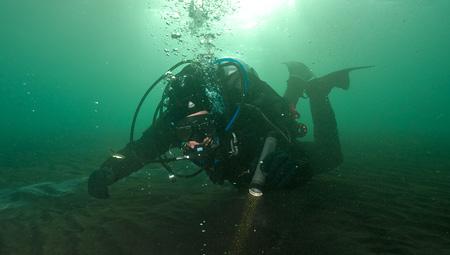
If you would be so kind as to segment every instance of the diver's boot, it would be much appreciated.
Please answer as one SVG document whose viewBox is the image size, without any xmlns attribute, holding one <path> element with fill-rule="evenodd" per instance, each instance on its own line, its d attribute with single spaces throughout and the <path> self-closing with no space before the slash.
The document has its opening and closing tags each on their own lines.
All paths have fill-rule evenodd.
<svg viewBox="0 0 450 255">
<path fill-rule="evenodd" d="M 315 79 L 311 81 L 308 84 L 307 88 L 305 89 L 305 93 L 310 99 L 313 98 L 324 98 L 328 96 L 331 91 L 334 87 L 334 85 L 327 83 L 324 82 L 319 79 Z"/>
<path fill-rule="evenodd" d="M 306 95 L 310 98 L 323 98 L 328 96 L 331 91 L 334 87 L 340 88 L 348 91 L 349 86 L 349 82 L 348 71 L 346 76 L 338 72 L 334 72 L 323 77 L 317 78 L 312 80 L 308 82 L 308 85 L 305 90 Z"/>
<path fill-rule="evenodd" d="M 326 75 L 322 77 L 314 79 L 308 82 L 308 86 L 305 91 L 309 97 L 316 97 L 314 96 L 324 97 L 328 96 L 332 89 L 336 87 L 346 90 L 348 90 L 350 86 L 350 79 L 349 75 L 350 71 L 361 69 L 369 68 L 373 66 L 363 66 L 357 67 L 349 68 L 333 72 Z"/>
</svg>

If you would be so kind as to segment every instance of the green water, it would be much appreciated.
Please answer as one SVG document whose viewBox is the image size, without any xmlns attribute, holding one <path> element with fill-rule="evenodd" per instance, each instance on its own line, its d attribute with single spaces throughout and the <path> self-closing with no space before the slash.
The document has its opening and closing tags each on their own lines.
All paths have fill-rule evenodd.
<svg viewBox="0 0 450 255">
<path fill-rule="evenodd" d="M 288 60 L 303 61 L 319 75 L 341 68 L 358 65 L 376 65 L 375 70 L 353 73 L 353 91 L 347 95 L 336 95 L 334 101 L 342 132 L 351 131 L 377 133 L 405 133 L 427 135 L 448 135 L 449 109 L 447 102 L 449 91 L 449 58 L 450 32 L 447 14 L 450 4 L 446 1 L 297 1 L 294 9 L 281 4 L 271 13 L 253 18 L 261 23 L 253 29 L 243 29 L 237 20 L 234 30 L 213 42 L 224 49 L 224 54 L 243 53 L 240 57 L 253 66 L 264 79 L 281 91 L 287 77 L 287 72 L 281 62 Z M 144 1 L 79 1 L 68 3 L 57 1 L 43 1 L 39 3 L 3 0 L 1 4 L 0 26 L 2 32 L 0 49 L 1 83 L 2 134 L 9 136 L 33 136 L 39 134 L 64 133 L 68 138 L 81 132 L 120 132 L 128 127 L 131 113 L 146 86 L 173 63 L 181 60 L 181 56 L 166 57 L 162 49 L 177 45 L 165 37 L 172 30 L 166 28 L 159 12 L 163 8 L 161 3 Z"/>
<path fill-rule="evenodd" d="M 201 31 L 195 31 L 183 22 L 192 22 L 181 5 L 182 1 L 100 0 L 61 1 L 51 0 L 35 1 L 0 0 L 0 174 L 0 222 L 13 219 L 25 225 L 34 218 L 12 211 L 2 211 L 2 203 L 28 199 L 21 197 L 12 199 L 9 194 L 23 187 L 48 181 L 62 184 L 52 188 L 62 194 L 75 186 L 79 189 L 69 200 L 81 207 L 91 206 L 98 208 L 111 206 L 124 215 L 120 204 L 96 204 L 85 193 L 83 181 L 68 184 L 63 181 L 84 178 L 101 163 L 111 149 L 118 149 L 127 142 L 131 117 L 139 99 L 148 86 L 169 67 L 184 58 L 190 58 L 206 51 L 205 45 L 200 43 L 202 31 L 218 33 L 210 49 L 218 56 L 236 56 L 256 69 L 260 77 L 282 94 L 288 74 L 282 62 L 296 60 L 305 63 L 318 77 L 342 68 L 364 65 L 375 65 L 372 69 L 352 72 L 350 91 L 333 91 L 331 98 L 336 115 L 343 145 L 350 158 L 348 169 L 383 169 L 378 173 L 388 173 L 394 162 L 402 162 L 404 166 L 396 166 L 398 176 L 390 179 L 388 174 L 375 180 L 381 185 L 403 175 L 417 174 L 413 179 L 420 189 L 419 179 L 427 184 L 449 179 L 450 133 L 450 20 L 450 0 L 312 0 L 256 1 L 242 6 L 223 0 L 218 20 L 208 20 L 213 26 L 209 29 L 198 25 Z M 22 250 L 11 244 L 5 236 L 23 231 L 12 227 L 0 233 L 0 254 L 49 254 L 42 245 L 49 237 L 34 240 L 31 248 Z M 432 194 L 440 194 L 442 199 L 435 207 L 444 222 L 436 233 L 441 243 L 449 242 L 447 216 L 449 201 L 444 198 L 449 192 L 450 186 L 440 183 Z M 159 101 L 160 90 L 150 97 L 138 122 L 139 133 L 151 122 L 151 112 Z M 90 245 L 78 247 L 76 253 L 64 248 L 67 243 L 61 242 L 57 254 L 94 254 Z M 298 107 L 304 122 L 312 124 L 307 103 L 302 101 Z M 169 244 L 162 244 L 164 254 L 176 254 L 190 245 L 178 240 L 180 246 L 172 251 Z M 329 254 L 333 249 L 313 250 L 313 239 L 304 243 L 312 254 Z M 281 236 L 279 247 L 295 247 L 294 240 Z M 162 177 L 151 183 L 169 191 L 171 187 Z M 134 185 L 147 185 L 134 180 L 118 193 L 133 189 Z M 220 245 L 207 254 L 221 254 L 227 249 Z M 181 30 L 183 42 L 173 39 L 171 33 Z M 341 187 L 342 199 L 350 204 L 348 191 Z M 409 250 L 397 250 L 397 254 L 414 254 L 414 247 Z M 319 179 L 308 191 L 321 190 Z M 178 10 L 181 19 L 166 16 Z M 316 220 L 313 211 L 307 211 L 308 220 Z M 186 191 L 177 187 L 178 192 L 194 192 L 185 183 Z M 425 168 L 442 176 L 423 174 Z M 133 192 L 122 194 L 123 204 Z M 339 177 L 332 175 L 321 181 L 328 185 L 328 180 Z M 201 220 L 194 210 L 189 218 Z M 280 248 L 270 254 L 287 254 Z M 444 254 L 444 248 L 436 248 L 435 254 Z M 353 184 L 365 180 L 352 176 Z M 193 183 L 208 183 L 204 177 Z M 102 210 L 98 209 L 95 217 L 102 217 Z M 189 223 L 182 232 L 189 235 Z M 327 238 L 317 235 L 320 243 Z M 374 254 L 383 250 L 371 249 Z M 69 160 L 75 167 L 67 167 Z M 431 246 L 435 241 L 426 239 Z M 113 227 L 107 231 L 121 230 Z M 361 251 L 350 254 L 365 254 Z M 195 208 L 205 209 L 199 204 Z M 290 225 L 281 221 L 282 226 Z M 131 241 L 122 245 L 132 245 Z"/>
</svg>

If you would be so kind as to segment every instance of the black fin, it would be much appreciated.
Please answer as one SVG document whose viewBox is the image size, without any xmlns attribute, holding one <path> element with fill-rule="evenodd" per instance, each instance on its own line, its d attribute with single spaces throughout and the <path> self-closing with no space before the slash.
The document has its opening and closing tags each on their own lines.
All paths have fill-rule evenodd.
<svg viewBox="0 0 450 255">
<path fill-rule="evenodd" d="M 305 81 L 309 81 L 310 79 L 314 78 L 314 75 L 310 68 L 308 67 L 304 64 L 300 62 L 296 61 L 289 61 L 282 64 L 285 64 L 287 66 L 289 74 L 292 77 L 296 77 L 301 79 Z"/>
<path fill-rule="evenodd" d="M 330 73 L 326 75 L 319 78 L 321 82 L 331 87 L 335 86 L 343 89 L 346 90 L 348 89 L 350 84 L 349 73 L 351 71 L 362 69 L 371 68 L 375 66 L 358 66 L 360 67 L 356 67 L 348 68 Z"/>
</svg>

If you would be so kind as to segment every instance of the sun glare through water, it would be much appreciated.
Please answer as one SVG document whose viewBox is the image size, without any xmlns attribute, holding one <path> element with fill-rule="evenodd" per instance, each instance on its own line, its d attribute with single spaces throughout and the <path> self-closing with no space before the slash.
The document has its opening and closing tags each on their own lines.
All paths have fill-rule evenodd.
<svg viewBox="0 0 450 255">
<path fill-rule="evenodd" d="M 268 21 L 270 17 L 277 15 L 279 12 L 283 12 L 291 10 L 296 8 L 297 1 L 293 0 L 234 0 L 231 5 L 237 7 L 237 11 L 230 16 L 230 22 L 236 23 L 241 29 L 253 29 L 258 27 L 262 25 Z"/>
</svg>

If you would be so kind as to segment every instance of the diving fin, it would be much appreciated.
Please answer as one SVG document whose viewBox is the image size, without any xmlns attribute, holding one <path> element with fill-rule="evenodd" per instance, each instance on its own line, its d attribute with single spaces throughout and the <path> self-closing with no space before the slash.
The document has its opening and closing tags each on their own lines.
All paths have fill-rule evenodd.
<svg viewBox="0 0 450 255">
<path fill-rule="evenodd" d="M 297 61 L 290 61 L 286 62 L 282 62 L 287 66 L 290 77 L 294 77 L 299 78 L 305 81 L 308 81 L 315 77 L 315 76 L 309 67 L 302 63 Z"/>
<path fill-rule="evenodd" d="M 330 73 L 317 79 L 323 84 L 328 87 L 332 88 L 333 87 L 337 87 L 341 88 L 345 90 L 349 89 L 350 84 L 349 73 L 351 71 L 362 69 L 365 69 L 375 67 L 373 66 L 358 66 L 360 67 L 356 67 L 348 68 Z"/>
</svg>

